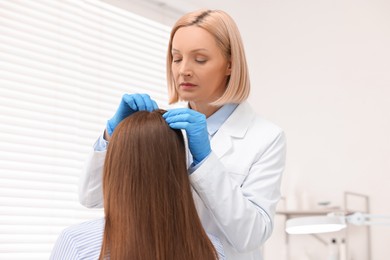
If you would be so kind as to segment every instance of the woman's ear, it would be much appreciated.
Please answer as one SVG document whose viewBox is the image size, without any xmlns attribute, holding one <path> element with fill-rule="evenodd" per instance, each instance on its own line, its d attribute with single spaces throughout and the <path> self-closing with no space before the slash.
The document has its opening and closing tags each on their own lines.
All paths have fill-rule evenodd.
<svg viewBox="0 0 390 260">
<path fill-rule="evenodd" d="M 231 66 L 231 62 L 230 60 L 227 64 L 226 72 L 226 76 L 231 75 L 231 69 L 232 71 Z"/>
</svg>

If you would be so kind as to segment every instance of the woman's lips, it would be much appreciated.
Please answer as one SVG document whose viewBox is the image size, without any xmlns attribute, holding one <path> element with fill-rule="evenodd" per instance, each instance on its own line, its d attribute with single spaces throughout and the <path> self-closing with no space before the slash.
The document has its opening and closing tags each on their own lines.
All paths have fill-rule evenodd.
<svg viewBox="0 0 390 260">
<path fill-rule="evenodd" d="M 196 87 L 196 85 L 191 83 L 186 83 L 188 82 L 184 83 L 181 83 L 180 86 L 182 89 L 191 89 L 195 87 Z"/>
</svg>

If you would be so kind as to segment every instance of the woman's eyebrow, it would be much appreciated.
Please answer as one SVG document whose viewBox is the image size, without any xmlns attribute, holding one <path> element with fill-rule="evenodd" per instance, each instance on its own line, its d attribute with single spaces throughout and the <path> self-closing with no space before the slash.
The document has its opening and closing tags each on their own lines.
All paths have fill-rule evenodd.
<svg viewBox="0 0 390 260">
<path fill-rule="evenodd" d="M 192 53 L 200 51 L 206 51 L 207 53 L 208 50 L 204 48 L 199 48 L 197 49 L 191 50 L 190 52 Z M 182 53 L 180 51 L 174 48 L 173 47 L 171 52 L 174 53 Z"/>
<path fill-rule="evenodd" d="M 190 52 L 206 51 L 207 53 L 208 50 L 204 48 L 197 48 L 199 49 L 195 49 Z"/>
</svg>

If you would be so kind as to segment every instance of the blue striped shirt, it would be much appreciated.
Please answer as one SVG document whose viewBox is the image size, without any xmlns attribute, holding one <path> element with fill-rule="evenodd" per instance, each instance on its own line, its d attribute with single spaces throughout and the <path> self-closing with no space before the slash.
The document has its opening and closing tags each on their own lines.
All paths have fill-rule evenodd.
<svg viewBox="0 0 390 260">
<path fill-rule="evenodd" d="M 62 260 L 66 259 L 77 260 L 94 260 L 98 259 L 100 254 L 102 243 L 105 223 L 104 218 L 100 218 L 71 226 L 63 230 L 57 240 L 51 253 L 50 260 Z M 220 260 L 224 260 L 225 259 L 223 247 L 219 239 L 209 234 L 210 239 L 218 253 Z"/>
</svg>

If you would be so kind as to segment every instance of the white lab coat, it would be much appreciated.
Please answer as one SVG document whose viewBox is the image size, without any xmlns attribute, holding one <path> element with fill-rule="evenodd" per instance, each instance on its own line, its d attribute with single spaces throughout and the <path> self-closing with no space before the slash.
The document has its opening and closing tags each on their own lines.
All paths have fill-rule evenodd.
<svg viewBox="0 0 390 260">
<path fill-rule="evenodd" d="M 220 239 L 224 247 L 226 258 L 230 260 L 262 260 L 261 247 L 271 234 L 276 205 L 280 197 L 280 190 L 281 178 L 285 163 L 285 137 L 283 132 L 280 128 L 256 115 L 248 103 L 241 103 L 223 124 L 211 140 L 212 152 L 190 176 L 195 201 L 199 215 L 206 232 L 214 235 Z M 102 207 L 102 169 L 106 152 L 93 152 L 86 164 L 86 168 L 80 180 L 79 196 L 81 204 L 90 207 Z"/>
</svg>

